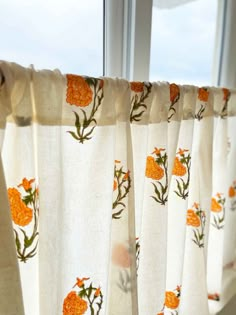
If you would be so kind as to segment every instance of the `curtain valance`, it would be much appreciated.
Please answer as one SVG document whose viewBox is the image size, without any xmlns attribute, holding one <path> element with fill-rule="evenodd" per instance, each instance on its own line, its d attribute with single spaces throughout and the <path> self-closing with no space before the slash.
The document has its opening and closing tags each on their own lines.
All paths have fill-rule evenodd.
<svg viewBox="0 0 236 315">
<path fill-rule="evenodd" d="M 200 119 L 207 116 L 235 116 L 236 110 L 234 105 L 236 94 L 234 89 L 229 90 L 220 88 L 208 87 L 199 88 L 194 86 L 170 84 L 166 82 L 129 82 L 123 79 L 101 78 L 93 78 L 70 74 L 62 75 L 59 70 L 52 71 L 46 70 L 36 71 L 32 68 L 25 68 L 17 64 L 1 62 L 1 70 L 4 81 L 1 88 L 1 104 L 4 103 L 4 114 L 1 118 L 2 124 L 7 115 L 11 114 L 17 124 L 26 125 L 33 121 L 48 125 L 75 125 L 75 113 L 79 114 L 80 121 L 82 122 L 90 117 L 96 120 L 91 122 L 89 126 L 112 124 L 117 120 L 126 121 L 130 119 L 131 123 L 142 124 L 173 120 L 177 121 L 194 118 Z"/>
</svg>

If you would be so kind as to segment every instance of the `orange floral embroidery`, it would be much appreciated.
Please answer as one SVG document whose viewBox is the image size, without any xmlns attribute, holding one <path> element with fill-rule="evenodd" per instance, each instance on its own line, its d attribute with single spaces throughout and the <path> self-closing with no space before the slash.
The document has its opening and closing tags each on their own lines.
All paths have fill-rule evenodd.
<svg viewBox="0 0 236 315">
<path fill-rule="evenodd" d="M 225 88 L 222 88 L 223 96 L 223 105 L 220 115 L 220 116 L 223 120 L 226 116 L 227 118 L 228 113 L 227 112 L 228 104 L 230 97 L 231 93 L 229 92 L 231 91 Z"/>
<path fill-rule="evenodd" d="M 75 75 L 69 74 L 65 77 L 67 77 L 67 91 L 66 100 L 68 104 L 77 106 L 78 108 L 72 112 L 75 114 L 75 131 L 70 130 L 66 131 L 76 140 L 80 143 L 84 143 L 86 141 L 91 139 L 94 130 L 97 125 L 96 114 L 102 103 L 104 97 L 103 88 L 104 83 L 103 80 L 90 77 L 83 77 Z M 84 107 L 89 106 L 87 105 L 91 105 L 85 110 L 84 111 Z"/>
<path fill-rule="evenodd" d="M 130 171 L 128 170 L 125 174 L 123 178 L 123 180 L 128 180 L 128 179 L 130 176 Z"/>
<path fill-rule="evenodd" d="M 25 226 L 29 224 L 32 220 L 33 216 L 33 212 L 31 208 L 27 207 L 25 203 L 22 201 L 20 192 L 17 189 L 13 188 L 9 188 L 8 191 L 8 195 L 10 206 L 12 218 L 13 222 L 17 225 L 21 226 Z"/>
<path fill-rule="evenodd" d="M 141 121 L 143 114 L 147 109 L 146 100 L 149 96 L 150 92 L 151 94 L 152 85 L 151 83 L 135 82 L 130 82 L 130 87 L 132 92 L 131 95 L 131 101 L 130 122 L 136 122 Z"/>
<path fill-rule="evenodd" d="M 64 300 L 63 305 L 63 315 L 84 315 L 87 310 L 89 305 L 90 314 L 99 314 L 102 308 L 103 300 L 103 296 L 101 291 L 101 287 L 94 287 L 92 282 L 88 285 L 87 286 L 84 282 L 90 279 L 88 278 L 77 278 L 77 282 L 74 286 L 79 287 L 78 292 L 74 291 L 72 291 L 68 294 Z"/>
<path fill-rule="evenodd" d="M 67 88 L 66 101 L 71 105 L 79 106 L 81 107 L 85 107 L 89 105 L 91 103 L 93 94 L 92 90 L 89 85 L 85 80 L 83 77 L 76 75 L 68 74 L 66 75 L 67 79 Z"/>
<path fill-rule="evenodd" d="M 206 104 L 208 101 L 209 96 L 209 92 L 207 88 L 206 88 L 203 87 L 198 89 L 198 98 L 200 102 L 204 102 L 200 104 L 200 108 L 198 103 L 197 105 L 196 114 L 195 113 L 195 117 L 199 122 L 202 118 L 203 120 L 203 115 L 206 108 Z"/>
<path fill-rule="evenodd" d="M 219 212 L 222 211 L 222 206 L 217 202 L 215 198 L 212 198 L 211 205 L 211 211 L 215 212 Z"/>
<path fill-rule="evenodd" d="M 180 179 L 178 178 L 177 177 L 176 182 L 177 186 L 175 191 L 174 189 L 175 194 L 179 197 L 186 200 L 188 196 L 189 185 L 190 179 L 190 173 L 191 157 L 190 153 L 186 153 L 190 151 L 188 150 L 179 148 L 179 150 L 176 154 L 175 161 L 174 159 L 174 164 L 172 174 L 178 177 L 180 177 Z"/>
<path fill-rule="evenodd" d="M 73 288 L 76 287 L 76 286 L 81 287 L 84 285 L 84 281 L 86 281 L 90 279 L 91 278 L 87 278 L 85 277 L 81 279 L 80 278 L 76 278 L 76 282 L 74 286 L 73 287 Z"/>
<path fill-rule="evenodd" d="M 178 102 L 180 95 L 180 91 L 179 86 L 174 83 L 173 83 L 169 85 L 170 93 L 170 101 L 171 103 L 169 107 L 168 114 L 168 120 L 167 118 L 168 123 L 170 122 L 172 117 L 173 117 L 176 112 L 175 106 L 174 105 Z"/>
<path fill-rule="evenodd" d="M 162 151 L 166 151 L 165 150 L 164 148 L 157 148 L 155 147 L 153 152 L 151 153 L 153 154 L 160 155 Z"/>
<path fill-rule="evenodd" d="M 99 288 L 101 287 L 97 288 L 94 294 L 95 298 L 96 297 L 100 296 L 101 292 L 101 288 Z"/>
<path fill-rule="evenodd" d="M 165 294 L 165 306 L 171 309 L 176 309 L 179 305 L 179 299 L 174 292 L 170 291 L 167 291 Z"/>
<path fill-rule="evenodd" d="M 180 156 L 184 156 L 186 151 L 187 152 L 190 150 L 184 149 L 179 148 L 179 151 L 176 153 L 180 155 Z"/>
<path fill-rule="evenodd" d="M 131 90 L 137 93 L 139 93 L 143 92 L 144 88 L 144 83 L 142 82 L 137 82 L 133 81 L 135 82 L 130 82 L 130 84 Z"/>
<path fill-rule="evenodd" d="M 209 93 L 207 89 L 205 88 L 199 88 L 198 91 L 198 99 L 201 101 L 206 102 L 208 101 Z"/>
<path fill-rule="evenodd" d="M 221 193 L 216 193 L 215 197 L 212 198 L 211 205 L 211 212 L 212 210 L 211 218 L 211 222 L 212 226 L 213 226 L 219 230 L 223 228 L 224 227 L 225 211 L 225 199 L 223 194 Z"/>
<path fill-rule="evenodd" d="M 13 188 L 8 188 L 8 196 L 10 207 L 12 219 L 15 224 L 20 227 L 14 226 L 14 232 L 17 255 L 20 261 L 25 263 L 28 259 L 32 258 L 36 255 L 37 251 L 38 239 L 39 232 L 38 231 L 39 211 L 38 188 L 33 184 L 35 181 L 35 179 L 31 179 L 23 178 L 22 183 L 18 185 L 19 189 Z M 29 225 L 26 230 L 22 227 Z M 24 195 L 20 194 L 23 189 L 24 191 Z"/>
<path fill-rule="evenodd" d="M 116 190 L 118 185 L 117 186 L 117 181 L 115 179 L 113 182 L 113 191 L 115 191 Z"/>
<path fill-rule="evenodd" d="M 231 198 L 235 197 L 236 193 L 236 192 L 233 186 L 230 186 L 228 194 L 230 198 Z"/>
<path fill-rule="evenodd" d="M 236 181 L 233 181 L 232 185 L 230 186 L 228 191 L 228 195 L 230 199 L 230 208 L 233 212 L 234 211 L 236 210 L 236 197 L 235 199 L 236 195 Z"/>
<path fill-rule="evenodd" d="M 64 300 L 63 307 L 63 315 L 84 315 L 88 308 L 87 302 L 77 295 L 75 291 L 71 291 Z"/>
<path fill-rule="evenodd" d="M 156 181 L 157 182 L 152 182 L 152 183 L 154 190 L 154 195 L 151 196 L 156 202 L 162 204 L 160 205 L 165 205 L 168 199 L 168 194 L 167 190 L 168 188 L 168 184 L 167 165 L 168 161 L 166 150 L 163 148 L 159 148 L 155 147 L 153 152 L 151 154 L 155 154 L 155 157 L 151 156 L 148 156 L 146 160 L 146 169 L 145 173 L 146 177 Z"/>
<path fill-rule="evenodd" d="M 208 294 L 208 299 L 211 300 L 219 301 L 220 299 L 220 297 L 218 293 L 214 293 L 216 294 Z"/>
<path fill-rule="evenodd" d="M 229 89 L 225 88 L 222 88 L 223 94 L 223 100 L 226 101 L 228 100 L 230 96 L 230 92 Z"/>
<path fill-rule="evenodd" d="M 181 293 L 181 286 L 177 286 L 175 290 L 171 291 L 166 291 L 165 294 L 165 301 L 162 310 L 156 315 L 164 315 L 164 313 L 168 312 L 169 315 L 168 309 L 167 311 L 166 308 L 173 310 L 175 310 L 176 313 L 175 314 L 177 315 L 178 313 L 177 309 L 179 305 Z M 172 312 L 171 313 L 172 315 Z"/>
<path fill-rule="evenodd" d="M 146 177 L 156 180 L 158 180 L 162 179 L 164 175 L 164 171 L 162 167 L 161 168 L 155 160 L 154 157 L 150 156 L 148 156 L 146 162 Z"/>
<path fill-rule="evenodd" d="M 114 171 L 113 192 L 113 197 L 114 195 L 112 209 L 113 210 L 112 217 L 114 219 L 120 219 L 122 215 L 122 212 L 126 209 L 126 205 L 124 201 L 128 194 L 130 190 L 131 186 L 131 180 L 130 171 L 125 171 L 123 170 L 123 166 L 118 167 L 117 163 L 120 163 L 120 161 L 115 160 Z"/>
<path fill-rule="evenodd" d="M 112 253 L 112 260 L 113 264 L 123 268 L 129 268 L 131 264 L 131 259 L 130 254 L 126 246 L 121 243 L 120 244 L 116 244 L 113 248 Z"/>
<path fill-rule="evenodd" d="M 190 210 L 187 210 L 187 225 L 190 225 L 195 227 L 199 227 L 201 223 L 199 218 L 196 214 L 195 211 L 192 210 L 192 209 L 188 209 Z"/>
<path fill-rule="evenodd" d="M 177 157 L 175 157 L 173 169 L 172 174 L 176 176 L 184 176 L 186 174 L 187 170 L 185 166 L 181 163 L 179 158 Z"/>
<path fill-rule="evenodd" d="M 187 212 L 187 217 L 186 224 L 190 226 L 194 227 L 193 232 L 193 237 L 192 241 L 200 248 L 204 247 L 204 238 L 205 234 L 204 233 L 206 218 L 205 211 L 204 211 L 201 209 L 199 204 L 195 202 L 192 207 L 194 209 L 188 209 Z"/>
<path fill-rule="evenodd" d="M 180 93 L 179 86 L 174 83 L 173 83 L 171 84 L 170 85 L 170 101 L 173 102 L 174 102 L 179 95 Z"/>
<path fill-rule="evenodd" d="M 25 178 L 23 178 L 22 183 L 17 186 L 17 187 L 21 187 L 22 186 L 25 190 L 26 191 L 30 190 L 32 187 L 32 183 L 35 182 L 35 179 L 28 180 Z"/>
</svg>

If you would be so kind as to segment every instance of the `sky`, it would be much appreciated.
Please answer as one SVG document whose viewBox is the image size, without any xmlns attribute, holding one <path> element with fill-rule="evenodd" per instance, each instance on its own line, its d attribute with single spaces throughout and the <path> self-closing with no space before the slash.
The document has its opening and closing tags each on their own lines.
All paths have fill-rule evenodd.
<svg viewBox="0 0 236 315">
<path fill-rule="evenodd" d="M 64 73 L 74 73 L 93 76 L 102 76 L 103 32 L 103 0 L 49 0 L 45 1 L 39 0 L 0 0 L 1 42 L 0 60 L 14 61 L 24 66 L 34 64 L 36 69 L 53 69 L 58 68 Z M 162 10 L 153 7 L 150 73 L 150 80 L 173 81 L 177 83 L 186 83 L 200 85 L 210 85 L 214 51 L 214 44 L 216 21 L 216 6 L 217 0 L 198 0 L 172 9 Z"/>
<path fill-rule="evenodd" d="M 98 76 L 102 76 L 103 18 L 103 0 L 7 0 L 0 0 L 1 41 L 0 60 L 14 61 L 24 66 L 34 64 L 36 69 L 53 69 L 58 68 L 64 73 L 74 73 Z"/>
<path fill-rule="evenodd" d="M 199 0 L 176 7 L 172 9 L 161 10 L 154 7 L 152 19 L 151 61 L 150 68 L 150 81 L 160 80 L 177 82 L 182 84 L 211 85 L 212 75 L 212 68 L 214 65 L 214 56 L 217 10 L 217 0 Z"/>
</svg>

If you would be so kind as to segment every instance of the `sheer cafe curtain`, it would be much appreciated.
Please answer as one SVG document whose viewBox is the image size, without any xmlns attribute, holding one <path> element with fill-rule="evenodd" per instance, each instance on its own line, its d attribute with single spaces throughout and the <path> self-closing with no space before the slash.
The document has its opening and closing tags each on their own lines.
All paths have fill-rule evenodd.
<svg viewBox="0 0 236 315">
<path fill-rule="evenodd" d="M 73 74 L 62 75 L 58 69 L 54 71 L 25 68 L 13 63 L 1 62 L 0 115 L 1 154 L 0 181 L 0 235 L 1 239 L 0 256 L 0 315 L 11 315 L 203 315 L 216 314 L 236 292 L 236 265 L 235 260 L 236 232 L 236 92 L 225 88 L 217 88 L 186 86 L 163 82 L 131 82 L 121 79 L 87 77 Z"/>
</svg>

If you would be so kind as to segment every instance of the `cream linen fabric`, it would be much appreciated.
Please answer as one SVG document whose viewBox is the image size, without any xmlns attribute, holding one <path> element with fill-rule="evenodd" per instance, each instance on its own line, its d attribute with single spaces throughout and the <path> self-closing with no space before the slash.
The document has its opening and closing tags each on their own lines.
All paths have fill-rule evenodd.
<svg viewBox="0 0 236 315">
<path fill-rule="evenodd" d="M 124 80 L 107 78 L 96 79 L 77 76 L 64 76 L 58 71 L 26 69 L 16 64 L 1 62 L 0 68 L 4 76 L 4 82 L 0 89 L 0 118 L 3 170 L 0 166 L 0 191 L 1 209 L 0 232 L 1 239 L 0 272 L 0 315 L 77 315 L 81 314 L 102 315 L 200 315 L 216 314 L 236 292 L 235 270 L 236 226 L 236 122 L 235 91 L 218 88 L 201 88 L 164 83 L 130 83 Z"/>
</svg>

